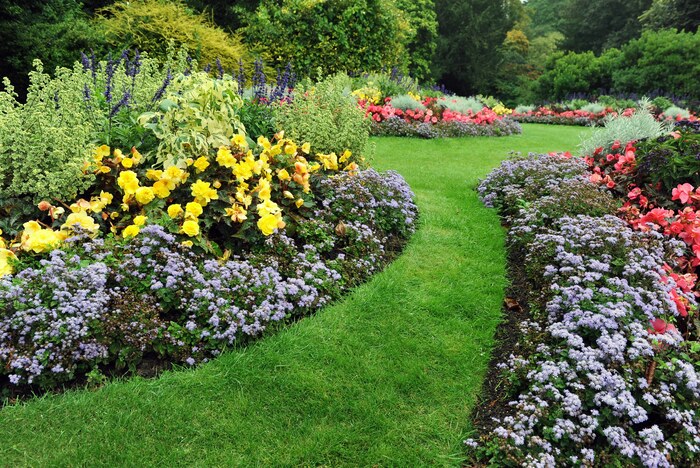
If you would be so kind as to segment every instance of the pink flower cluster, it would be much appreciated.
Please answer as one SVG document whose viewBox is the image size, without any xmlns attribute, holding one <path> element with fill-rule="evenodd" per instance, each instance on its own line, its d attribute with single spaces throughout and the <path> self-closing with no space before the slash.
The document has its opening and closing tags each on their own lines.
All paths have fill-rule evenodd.
<svg viewBox="0 0 700 468">
<path fill-rule="evenodd" d="M 391 103 L 391 99 L 387 98 L 382 106 L 369 103 L 360 100 L 359 105 L 365 109 L 366 116 L 377 122 L 381 122 L 390 118 L 396 117 L 401 118 L 410 123 L 428 123 L 435 124 L 441 122 L 458 122 L 481 125 L 490 125 L 497 120 L 502 120 L 503 117 L 498 115 L 492 110 L 486 107 L 475 113 L 471 112 L 464 114 L 447 109 L 433 109 L 429 107 L 434 106 L 435 99 L 427 98 L 422 103 L 428 109 L 411 109 L 405 110 L 394 108 Z"/>
</svg>

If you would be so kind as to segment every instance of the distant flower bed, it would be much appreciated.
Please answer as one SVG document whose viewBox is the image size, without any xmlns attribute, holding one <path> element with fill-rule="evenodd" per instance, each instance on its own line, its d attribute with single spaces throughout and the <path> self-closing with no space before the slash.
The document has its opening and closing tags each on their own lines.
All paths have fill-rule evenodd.
<svg viewBox="0 0 700 468">
<path fill-rule="evenodd" d="M 478 189 L 486 205 L 498 208 L 509 228 L 508 245 L 511 258 L 520 259 L 511 267 L 529 317 L 520 326 L 517 349 L 506 361 L 499 364 L 510 401 L 506 416 L 499 416 L 491 428 L 467 441 L 473 461 L 504 465 L 549 466 L 696 466 L 700 460 L 700 327 L 697 300 L 697 268 L 700 264 L 696 236 L 699 135 L 691 132 L 693 122 L 676 133 L 640 142 L 613 142 L 580 159 L 567 154 L 537 155 L 507 161 L 484 180 Z"/>
<path fill-rule="evenodd" d="M 536 109 L 516 109 L 511 115 L 511 117 L 521 123 L 536 123 L 560 125 L 601 126 L 605 123 L 606 119 L 617 117 L 619 115 L 628 116 L 635 112 L 636 107 L 629 107 L 617 112 L 612 107 L 605 107 L 597 105 L 590 105 L 589 108 L 599 108 L 596 110 L 576 109 L 564 110 L 543 106 Z M 655 115 L 657 120 L 670 121 L 676 121 L 687 120 L 696 121 L 697 117 L 689 112 L 678 108 L 669 108 L 664 111 L 656 109 Z"/>
<path fill-rule="evenodd" d="M 394 107 L 390 98 L 382 106 L 361 101 L 360 105 L 364 107 L 366 114 L 372 121 L 372 134 L 384 136 L 406 136 L 428 138 L 436 138 L 470 136 L 505 136 L 522 132 L 518 123 L 487 107 L 482 107 L 475 112 L 470 109 L 463 113 L 451 109 L 445 106 L 445 102 L 450 101 L 449 97 L 438 99 L 428 97 L 419 103 L 421 107 L 404 109 Z"/>
</svg>

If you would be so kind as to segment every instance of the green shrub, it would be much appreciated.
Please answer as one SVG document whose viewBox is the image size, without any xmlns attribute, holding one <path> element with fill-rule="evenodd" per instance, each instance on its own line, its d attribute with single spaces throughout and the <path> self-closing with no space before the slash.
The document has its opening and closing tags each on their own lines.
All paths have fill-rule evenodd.
<svg viewBox="0 0 700 468">
<path fill-rule="evenodd" d="M 136 122 L 136 117 L 158 103 L 157 95 L 164 82 L 168 67 L 174 74 L 186 67 L 183 50 L 177 58 L 172 51 L 166 67 L 145 55 L 140 58 L 139 72 L 135 73 L 121 60 L 88 64 L 88 68 L 76 63 L 72 69 L 60 68 L 54 78 L 45 72 L 40 60 L 35 62 L 35 70 L 29 74 L 30 84 L 25 105 L 18 102 L 11 83 L 5 80 L 5 90 L 0 93 L 0 199 L 5 200 L 12 197 L 24 197 L 35 203 L 43 199 L 71 200 L 91 185 L 92 177 L 83 175 L 82 167 L 90 159 L 93 147 L 98 144 L 117 145 L 121 147 L 142 146 L 148 141 L 148 136 Z M 128 103 L 119 104 L 128 92 Z M 108 80 L 107 67 L 112 69 Z M 110 92 L 106 93 L 108 81 Z"/>
<path fill-rule="evenodd" d="M 438 35 L 437 30 L 438 26 L 434 0 L 394 0 L 398 9 L 404 12 L 409 28 L 409 32 L 404 42 L 408 64 L 408 73 L 421 82 L 431 80 L 432 76 L 431 67 L 437 46 Z"/>
<path fill-rule="evenodd" d="M 340 75 L 330 77 L 307 89 L 297 88 L 295 99 L 290 103 L 276 107 L 275 117 L 277 128 L 285 131 L 285 135 L 297 141 L 305 141 L 310 143 L 313 151 L 327 153 L 341 154 L 347 149 L 357 156 L 364 154 L 369 136 L 370 122 L 365 118 L 363 110 L 358 107 L 354 98 L 346 90 L 347 76 Z"/>
<path fill-rule="evenodd" d="M 328 74 L 347 71 L 377 71 L 388 65 L 397 65 L 404 70 L 408 62 L 404 47 L 404 43 L 410 30 L 404 16 L 393 3 L 382 0 L 263 0 L 254 14 L 249 17 L 247 26 L 243 28 L 244 39 L 259 52 L 272 51 L 271 64 L 275 67 L 284 67 L 289 60 L 300 75 L 310 75 L 319 67 L 323 67 L 323 73 Z"/>
<path fill-rule="evenodd" d="M 597 102 L 603 105 L 603 106 L 612 108 L 618 110 L 623 110 L 629 108 L 635 108 L 639 106 L 639 104 L 633 100 L 629 99 L 625 99 L 607 95 L 602 95 L 598 97 Z"/>
<path fill-rule="evenodd" d="M 515 113 L 523 114 L 529 112 L 536 110 L 534 105 L 518 105 L 514 110 Z"/>
<path fill-rule="evenodd" d="M 681 32 L 671 29 L 659 31 L 645 31 L 640 38 L 629 42 L 621 48 L 621 60 L 619 65 L 613 72 L 613 83 L 616 90 L 642 94 L 661 89 L 668 93 L 680 95 L 700 96 L 700 82 L 697 78 L 700 73 L 700 32 L 691 33 L 687 32 Z"/>
<path fill-rule="evenodd" d="M 482 110 L 486 106 L 483 102 L 474 97 L 467 98 L 459 96 L 447 96 L 438 100 L 439 104 L 450 110 L 463 114 L 467 114 L 470 112 L 476 113 Z"/>
<path fill-rule="evenodd" d="M 155 160 L 166 165 L 171 165 L 189 157 L 196 158 L 207 152 L 209 148 L 229 145 L 234 134 L 246 132 L 237 115 L 243 103 L 238 93 L 237 84 L 229 74 L 220 79 L 213 79 L 205 71 L 187 75 L 177 76 L 166 98 L 160 103 L 160 111 L 143 113 L 139 118 L 139 122 L 147 128 L 151 129 L 160 142 Z"/>
<path fill-rule="evenodd" d="M 403 110 L 418 109 L 425 110 L 426 108 L 423 104 L 411 96 L 406 94 L 392 97 L 391 101 L 392 107 Z"/>
<path fill-rule="evenodd" d="M 579 53 L 569 52 L 565 54 L 554 54 L 546 65 L 545 70 L 538 80 L 538 91 L 540 99 L 562 99 L 571 94 L 588 92 L 599 89 L 610 89 L 612 80 L 611 71 L 593 52 L 587 52 Z"/>
<path fill-rule="evenodd" d="M 633 140 L 639 140 L 645 138 L 655 138 L 661 136 L 670 132 L 672 125 L 667 122 L 660 122 L 656 120 L 649 110 L 648 101 L 637 110 L 630 116 L 607 117 L 603 128 L 597 129 L 586 139 L 581 142 L 579 146 L 582 155 L 589 155 L 593 153 L 597 147 L 609 148 L 615 141 L 619 141 L 623 144 Z"/>
<path fill-rule="evenodd" d="M 686 109 L 681 108 L 677 106 L 671 106 L 663 111 L 664 116 L 674 118 L 672 119 L 677 119 L 678 117 L 686 119 L 690 116 L 690 112 Z"/>
<path fill-rule="evenodd" d="M 605 106 L 602 105 L 598 103 L 590 103 L 581 107 L 580 106 L 580 110 L 596 114 L 599 113 L 603 112 L 605 110 Z"/>
<path fill-rule="evenodd" d="M 673 106 L 674 105 L 672 101 L 671 100 L 667 98 L 662 96 L 657 96 L 659 97 L 654 98 L 651 102 L 658 110 L 662 112 L 667 109 Z"/>
<path fill-rule="evenodd" d="M 152 0 L 136 0 L 134 1 L 120 1 L 100 10 L 100 17 L 97 23 L 104 29 L 108 42 L 118 48 L 136 48 L 162 58 L 167 57 L 167 48 L 171 41 L 180 46 L 186 46 L 195 59 L 201 63 L 214 65 L 218 59 L 226 70 L 238 69 L 239 60 L 243 60 L 247 70 L 252 68 L 252 59 L 238 36 L 233 36 L 212 24 L 205 15 L 196 15 L 180 1 Z"/>
</svg>

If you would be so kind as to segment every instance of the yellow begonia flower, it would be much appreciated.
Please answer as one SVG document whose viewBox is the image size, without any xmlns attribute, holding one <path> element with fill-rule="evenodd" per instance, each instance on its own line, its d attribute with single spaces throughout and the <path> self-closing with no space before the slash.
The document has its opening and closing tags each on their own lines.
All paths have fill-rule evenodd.
<svg viewBox="0 0 700 468">
<path fill-rule="evenodd" d="M 139 215 L 133 218 L 133 224 L 140 227 L 144 225 L 146 222 L 148 218 L 146 216 L 142 215 Z"/>
<path fill-rule="evenodd" d="M 345 150 L 338 161 L 341 164 L 346 162 L 352 156 L 352 152 L 349 150 Z"/>
<path fill-rule="evenodd" d="M 135 164 L 137 164 L 141 161 L 142 157 L 141 153 L 134 147 L 132 147 L 131 150 L 132 158 Z"/>
<path fill-rule="evenodd" d="M 212 183 L 213 187 L 217 189 L 221 188 L 222 185 L 220 181 L 216 180 Z"/>
<path fill-rule="evenodd" d="M 54 231 L 50 229 L 43 229 L 39 223 L 35 221 L 24 222 L 24 230 L 21 236 L 21 248 L 26 251 L 32 251 L 36 253 L 41 253 L 50 251 L 57 247 L 66 237 L 65 233 Z"/>
<path fill-rule="evenodd" d="M 122 235 L 124 239 L 134 237 L 140 232 L 140 230 L 139 226 L 138 226 L 134 224 L 128 226 L 122 231 Z"/>
<path fill-rule="evenodd" d="M 278 205 L 274 202 L 268 199 L 261 203 L 257 205 L 257 210 L 259 215 L 262 216 L 269 214 L 277 214 L 281 212 L 281 210 Z"/>
<path fill-rule="evenodd" d="M 182 245 L 186 247 L 191 248 L 193 246 L 193 242 L 189 240 L 185 240 L 187 241 L 182 241 L 181 244 Z"/>
<path fill-rule="evenodd" d="M 118 149 L 114 149 L 113 154 L 117 162 L 120 162 L 123 158 L 123 154 L 121 150 L 117 148 Z"/>
<path fill-rule="evenodd" d="M 288 199 L 294 199 L 294 195 L 290 192 L 288 191 L 284 191 L 283 194 L 284 197 Z"/>
<path fill-rule="evenodd" d="M 185 210 L 186 214 L 189 214 L 196 218 L 200 216 L 203 212 L 203 208 L 202 205 L 197 202 L 190 202 L 186 204 Z"/>
<path fill-rule="evenodd" d="M 100 172 L 103 173 L 107 173 L 111 172 L 111 168 L 107 166 L 101 166 L 99 169 Z"/>
<path fill-rule="evenodd" d="M 120 188 L 127 194 L 135 194 L 137 189 L 139 188 L 139 182 L 136 173 L 132 171 L 122 171 L 118 178 L 117 182 Z"/>
<path fill-rule="evenodd" d="M 92 234 L 98 233 L 99 229 L 99 225 L 95 223 L 95 219 L 83 212 L 79 212 L 75 213 L 71 213 L 61 227 L 63 229 L 71 229 L 77 225 L 86 230 Z"/>
<path fill-rule="evenodd" d="M 109 146 L 105 145 L 101 145 L 94 150 L 94 155 L 93 155 L 95 162 L 101 162 L 104 157 L 109 156 L 110 152 L 110 150 Z"/>
<path fill-rule="evenodd" d="M 239 147 L 243 148 L 247 148 L 248 144 L 246 139 L 244 135 L 240 134 L 235 134 L 232 140 L 232 144 L 236 145 Z"/>
<path fill-rule="evenodd" d="M 268 139 L 262 135 L 258 137 L 257 141 L 258 145 L 262 146 L 265 150 L 269 150 L 271 146 L 271 145 Z"/>
<path fill-rule="evenodd" d="M 82 199 L 79 200 L 70 205 L 70 210 L 74 213 L 78 213 L 87 210 L 91 208 L 91 203 L 86 200 Z"/>
<path fill-rule="evenodd" d="M 236 159 L 228 148 L 222 145 L 217 152 L 217 157 L 216 159 L 217 163 L 223 167 L 230 168 L 234 167 L 236 163 Z"/>
<path fill-rule="evenodd" d="M 192 166 L 194 162 L 194 159 L 192 158 L 187 158 L 185 161 L 186 165 L 188 166 Z"/>
<path fill-rule="evenodd" d="M 310 153 L 310 143 L 306 142 L 303 145 L 302 143 L 301 149 L 303 153 L 308 154 Z"/>
<path fill-rule="evenodd" d="M 146 172 L 146 177 L 150 180 L 155 181 L 159 180 L 162 176 L 163 175 L 163 171 L 162 170 L 148 169 Z"/>
<path fill-rule="evenodd" d="M 121 163 L 124 168 L 132 168 L 134 164 L 134 161 L 130 158 L 126 158 L 122 160 Z"/>
<path fill-rule="evenodd" d="M 186 220 L 183 224 L 181 230 L 183 233 L 191 237 L 197 236 L 199 234 L 200 230 L 199 226 L 197 222 L 192 220 Z"/>
<path fill-rule="evenodd" d="M 171 192 L 168 186 L 169 186 L 168 182 L 164 180 L 159 180 L 154 183 L 153 187 L 153 191 L 155 195 L 159 198 L 163 199 L 168 197 Z"/>
<path fill-rule="evenodd" d="M 277 176 L 280 180 L 285 181 L 287 181 L 291 179 L 291 177 L 286 169 L 280 169 L 282 170 L 278 171 Z"/>
<path fill-rule="evenodd" d="M 151 187 L 139 187 L 135 193 L 135 197 L 138 203 L 142 205 L 146 205 L 152 201 L 155 197 L 155 193 Z"/>
<path fill-rule="evenodd" d="M 258 192 L 258 197 L 262 200 L 266 200 L 271 198 L 271 186 L 269 182 L 265 179 L 261 179 L 256 189 Z"/>
<path fill-rule="evenodd" d="M 201 172 L 205 171 L 207 167 L 209 167 L 210 164 L 208 160 L 205 156 L 200 156 L 192 165 L 196 168 L 197 172 Z"/>
<path fill-rule="evenodd" d="M 299 208 L 304 205 L 304 200 L 301 198 L 300 198 L 296 200 L 295 204 L 297 208 Z"/>
<path fill-rule="evenodd" d="M 165 171 L 164 178 L 170 179 L 177 183 L 184 181 L 187 178 L 188 174 L 177 166 L 169 166 Z"/>
<path fill-rule="evenodd" d="M 202 181 L 203 180 L 198 180 L 191 185 L 191 193 L 194 198 L 195 196 L 195 201 L 201 205 L 205 206 L 212 200 L 218 200 L 218 194 L 216 189 L 211 188 L 211 183 Z"/>
<path fill-rule="evenodd" d="M 327 155 L 323 154 L 317 154 L 318 159 L 322 162 L 325 169 L 328 170 L 338 170 L 338 161 L 336 153 L 331 153 Z M 314 173 L 314 168 L 310 166 L 310 171 Z"/>
<path fill-rule="evenodd" d="M 286 144 L 284 148 L 284 152 L 288 155 L 294 155 L 297 151 L 297 145 L 292 142 L 290 142 Z"/>
<path fill-rule="evenodd" d="M 167 208 L 167 212 L 170 217 L 174 219 L 178 217 L 183 214 L 183 210 L 180 204 L 172 204 Z"/>
<path fill-rule="evenodd" d="M 279 222 L 277 217 L 272 214 L 263 215 L 258 221 L 257 225 L 261 232 L 266 236 L 272 235 L 278 227 Z"/>
<path fill-rule="evenodd" d="M 13 273 L 13 268 L 10 262 L 10 259 L 16 260 L 15 254 L 11 251 L 5 248 L 0 248 L 0 277 Z"/>
<path fill-rule="evenodd" d="M 235 204 L 230 208 L 225 208 L 226 216 L 230 217 L 232 221 L 241 223 L 247 219 L 247 212 L 241 205 Z"/>
</svg>

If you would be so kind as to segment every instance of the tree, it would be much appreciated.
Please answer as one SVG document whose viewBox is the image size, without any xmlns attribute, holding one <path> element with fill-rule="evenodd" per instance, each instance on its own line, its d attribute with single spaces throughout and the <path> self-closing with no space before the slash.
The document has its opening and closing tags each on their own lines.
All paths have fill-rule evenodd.
<svg viewBox="0 0 700 468">
<path fill-rule="evenodd" d="M 528 0 L 525 4 L 525 10 L 532 20 L 527 31 L 530 37 L 537 37 L 542 36 L 556 32 L 561 32 L 563 19 L 561 13 L 568 3 L 569 0 Z"/>
<path fill-rule="evenodd" d="M 640 16 L 640 20 L 646 29 L 658 30 L 665 28 L 675 28 L 682 31 L 693 32 L 697 31 L 700 24 L 700 3 L 696 0 L 654 0 L 650 8 Z"/>
<path fill-rule="evenodd" d="M 652 0 L 567 0 L 562 11 L 561 31 L 565 36 L 563 47 L 568 50 L 581 52 L 590 50 L 599 53 L 605 49 L 612 47 L 618 47 L 632 39 L 639 37 L 642 29 L 638 17 L 650 7 Z"/>
<path fill-rule="evenodd" d="M 495 81 L 502 58 L 501 46 L 507 34 L 522 14 L 522 5 L 520 0 L 436 0 L 436 6 L 439 28 L 439 39 L 434 68 L 434 72 L 441 82 L 454 91 L 463 94 L 469 94 L 491 92 L 495 87 Z"/>
<path fill-rule="evenodd" d="M 410 28 L 410 34 L 405 44 L 405 49 L 408 59 L 408 70 L 411 75 L 421 81 L 431 80 L 431 67 L 437 46 L 437 18 L 434 0 L 395 0 L 397 8 L 403 12 Z"/>
</svg>

